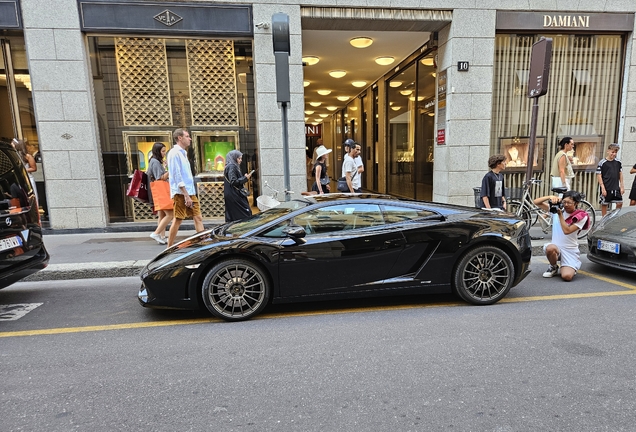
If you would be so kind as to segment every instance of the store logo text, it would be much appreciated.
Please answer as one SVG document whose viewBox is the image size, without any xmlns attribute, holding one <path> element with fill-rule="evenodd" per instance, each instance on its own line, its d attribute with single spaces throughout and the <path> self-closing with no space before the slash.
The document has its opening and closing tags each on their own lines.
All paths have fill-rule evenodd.
<svg viewBox="0 0 636 432">
<path fill-rule="evenodd" d="M 576 28 L 580 27 L 589 28 L 589 16 L 579 15 L 580 16 L 570 15 L 557 15 L 553 16 L 547 15 L 543 15 L 543 27 L 571 27 Z"/>
</svg>

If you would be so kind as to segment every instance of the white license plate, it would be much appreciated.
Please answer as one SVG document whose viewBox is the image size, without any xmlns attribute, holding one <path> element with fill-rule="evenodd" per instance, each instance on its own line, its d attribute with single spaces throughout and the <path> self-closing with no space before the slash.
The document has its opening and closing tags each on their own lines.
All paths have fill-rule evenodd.
<svg viewBox="0 0 636 432">
<path fill-rule="evenodd" d="M 598 240 L 597 244 L 597 248 L 600 250 L 610 252 L 615 254 L 619 254 L 620 252 L 620 244 L 606 241 L 602 240 Z"/>
<path fill-rule="evenodd" d="M 22 246 L 22 240 L 20 237 L 16 236 L 14 237 L 7 238 L 3 239 L 0 239 L 0 251 L 11 249 Z"/>
</svg>

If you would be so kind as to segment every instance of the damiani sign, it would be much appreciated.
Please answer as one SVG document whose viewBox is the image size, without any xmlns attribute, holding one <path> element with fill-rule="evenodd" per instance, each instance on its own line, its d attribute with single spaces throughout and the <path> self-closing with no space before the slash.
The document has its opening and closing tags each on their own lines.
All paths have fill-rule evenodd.
<svg viewBox="0 0 636 432">
<path fill-rule="evenodd" d="M 590 20 L 589 15 L 543 15 L 543 27 L 546 28 L 552 27 L 555 28 L 589 28 Z"/>
</svg>

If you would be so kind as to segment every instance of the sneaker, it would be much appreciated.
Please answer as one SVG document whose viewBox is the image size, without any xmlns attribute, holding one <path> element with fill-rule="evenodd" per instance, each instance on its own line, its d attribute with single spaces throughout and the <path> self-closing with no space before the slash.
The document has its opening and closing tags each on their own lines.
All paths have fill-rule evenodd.
<svg viewBox="0 0 636 432">
<path fill-rule="evenodd" d="M 550 278 L 558 274 L 559 267 L 557 266 L 559 265 L 550 265 L 547 271 L 543 273 L 543 277 L 546 278 Z"/>
<path fill-rule="evenodd" d="M 158 242 L 158 244 L 165 245 L 167 242 L 164 240 L 157 234 L 153 232 L 148 236 Z"/>
</svg>

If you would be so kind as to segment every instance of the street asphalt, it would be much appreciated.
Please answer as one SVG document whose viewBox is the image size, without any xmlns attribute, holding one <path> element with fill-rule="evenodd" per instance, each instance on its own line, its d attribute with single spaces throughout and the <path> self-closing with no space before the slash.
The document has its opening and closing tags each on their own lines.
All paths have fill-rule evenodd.
<svg viewBox="0 0 636 432">
<path fill-rule="evenodd" d="M 150 260 L 166 248 L 148 236 L 157 225 L 147 224 L 114 224 L 106 228 L 90 230 L 44 230 L 44 242 L 51 256 L 48 267 L 26 278 L 25 281 L 35 281 L 136 276 Z M 544 235 L 538 227 L 532 227 L 530 231 L 534 256 L 543 255 L 542 245 L 550 240 L 550 235 Z M 195 233 L 191 221 L 184 221 L 176 241 L 183 240 Z M 209 229 L 223 222 L 220 218 L 204 222 L 205 229 Z M 580 242 L 581 253 L 587 253 L 587 243 L 585 239 Z"/>
</svg>

